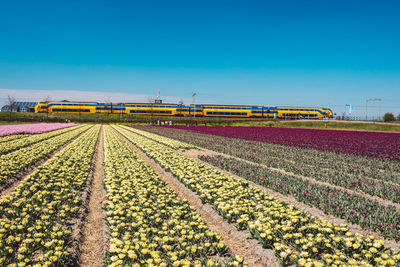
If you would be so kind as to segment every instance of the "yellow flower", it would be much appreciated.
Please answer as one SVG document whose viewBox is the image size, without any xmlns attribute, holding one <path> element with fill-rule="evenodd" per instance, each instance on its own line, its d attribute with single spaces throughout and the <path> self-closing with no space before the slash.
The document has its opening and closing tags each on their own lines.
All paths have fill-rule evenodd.
<svg viewBox="0 0 400 267">
<path fill-rule="evenodd" d="M 377 253 L 377 249 L 374 247 L 370 247 L 369 250 L 371 253 Z"/>
<path fill-rule="evenodd" d="M 279 254 L 281 258 L 283 258 L 287 257 L 288 254 L 284 251 L 281 251 L 283 252 L 279 252 L 281 253 Z"/>
<path fill-rule="evenodd" d="M 136 253 L 134 251 L 130 250 L 128 252 L 128 257 L 132 259 L 136 259 L 137 257 Z"/>
</svg>

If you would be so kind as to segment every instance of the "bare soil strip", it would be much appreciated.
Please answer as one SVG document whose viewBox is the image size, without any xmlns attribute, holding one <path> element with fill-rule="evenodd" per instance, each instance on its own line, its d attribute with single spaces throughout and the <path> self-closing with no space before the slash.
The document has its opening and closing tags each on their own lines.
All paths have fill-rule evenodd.
<svg viewBox="0 0 400 267">
<path fill-rule="evenodd" d="M 74 141 L 79 137 L 88 131 L 91 128 L 89 128 L 83 132 L 72 139 L 65 144 L 60 147 L 56 150 L 51 153 L 41 160 L 33 164 L 16 176 L 8 179 L 6 183 L 2 185 L 0 185 L 0 197 L 2 197 L 11 194 L 12 191 L 22 182 L 26 179 L 33 173 L 35 172 L 38 167 L 42 166 L 52 159 L 55 155 L 59 153 L 63 150 L 70 144 Z"/>
<path fill-rule="evenodd" d="M 82 227 L 81 225 L 82 233 L 80 248 L 79 263 L 82 266 L 103 266 L 103 261 L 106 249 L 107 240 L 106 237 L 106 231 L 107 227 L 105 223 L 105 214 L 103 207 L 106 196 L 103 186 L 104 174 L 104 129 L 102 128 L 99 135 L 99 140 L 96 148 L 93 172 L 93 176 L 89 185 L 88 186 L 88 197 L 85 218 Z"/>
<path fill-rule="evenodd" d="M 92 182 L 94 178 L 95 169 L 97 161 L 100 148 L 100 143 L 102 139 L 102 130 L 101 128 L 98 138 L 92 162 L 92 168 L 90 172 L 86 183 L 85 190 L 82 195 L 81 198 L 83 204 L 80 209 L 79 213 L 79 217 L 71 220 L 67 223 L 72 226 L 72 235 L 71 240 L 72 243 L 70 251 L 70 261 L 68 265 L 70 267 L 80 266 L 79 262 L 81 258 L 82 252 L 81 254 L 84 235 L 84 230 L 89 208 L 89 200 L 91 193 L 91 188 Z"/>
<path fill-rule="evenodd" d="M 228 223 L 208 204 L 203 204 L 197 194 L 186 187 L 175 178 L 171 173 L 166 171 L 152 159 L 135 146 L 117 131 L 118 133 L 147 164 L 149 164 L 166 183 L 172 189 L 182 198 L 187 199 L 190 204 L 202 217 L 211 230 L 220 235 L 233 254 L 243 257 L 246 263 L 251 266 L 278 266 L 273 250 L 262 248 L 258 241 L 253 239 L 248 238 L 250 234 L 249 230 L 239 231 L 233 225 Z"/>
<path fill-rule="evenodd" d="M 356 191 L 339 186 L 331 184 L 327 182 L 322 182 L 310 177 L 295 174 L 291 172 L 288 172 L 282 169 L 271 167 L 260 163 L 256 163 L 251 161 L 234 156 L 201 148 L 201 150 L 191 149 L 192 150 L 180 151 L 185 155 L 196 159 L 201 155 L 205 156 L 209 156 L 220 155 L 225 157 L 230 158 L 236 159 L 253 165 L 261 166 L 270 170 L 284 174 L 297 177 L 311 182 L 317 184 L 344 191 L 348 192 L 352 194 L 356 194 L 375 201 L 384 206 L 393 206 L 400 210 L 400 203 L 395 203 L 389 200 L 383 199 L 377 196 L 373 196 L 362 192 Z M 384 182 L 378 180 L 375 181 Z M 397 185 L 399 184 L 394 184 Z"/>
<path fill-rule="evenodd" d="M 296 207 L 297 209 L 302 210 L 307 212 L 316 218 L 325 219 L 333 223 L 342 224 L 346 224 L 353 233 L 358 233 L 362 234 L 366 236 L 372 235 L 376 237 L 385 241 L 385 247 L 390 248 L 394 248 L 400 251 L 400 243 L 393 240 L 386 239 L 382 236 L 375 232 L 362 229 L 359 225 L 346 222 L 346 220 L 324 213 L 323 211 L 317 208 L 309 206 L 301 202 L 298 202 L 295 198 L 291 196 L 287 196 L 279 193 L 257 184 L 251 181 L 219 168 L 210 164 L 206 162 L 201 161 L 198 157 L 200 155 L 222 155 L 228 157 L 230 157 L 248 162 L 249 163 L 256 164 L 258 163 L 251 162 L 224 154 L 213 151 L 209 151 L 204 149 L 206 151 L 197 150 L 193 149 L 191 150 L 181 151 L 181 153 L 213 168 L 241 180 L 246 181 L 252 185 L 266 192 L 270 195 L 278 199 L 286 202 Z M 353 193 L 355 191 L 347 190 Z M 309 178 L 307 179 L 314 180 Z M 259 165 L 263 166 L 262 164 Z"/>
</svg>

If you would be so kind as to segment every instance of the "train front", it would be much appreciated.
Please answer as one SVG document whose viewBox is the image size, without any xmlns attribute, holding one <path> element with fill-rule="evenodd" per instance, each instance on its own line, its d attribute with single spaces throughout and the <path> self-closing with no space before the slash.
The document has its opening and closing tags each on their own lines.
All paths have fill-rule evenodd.
<svg viewBox="0 0 400 267">
<path fill-rule="evenodd" d="M 325 113 L 326 113 L 328 118 L 333 118 L 333 113 L 331 109 L 327 108 L 325 109 Z"/>
</svg>

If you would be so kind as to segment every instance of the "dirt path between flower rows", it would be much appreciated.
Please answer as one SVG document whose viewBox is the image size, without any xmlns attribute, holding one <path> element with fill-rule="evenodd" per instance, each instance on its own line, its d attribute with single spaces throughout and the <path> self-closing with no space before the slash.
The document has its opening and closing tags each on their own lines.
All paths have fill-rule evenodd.
<svg viewBox="0 0 400 267">
<path fill-rule="evenodd" d="M 17 186 L 25 180 L 31 175 L 40 167 L 44 165 L 52 159 L 53 159 L 56 154 L 60 153 L 69 145 L 73 142 L 79 137 L 88 131 L 88 130 L 92 128 L 90 126 L 88 129 L 79 134 L 63 145 L 48 155 L 46 157 L 31 165 L 25 170 L 21 172 L 17 175 L 7 180 L 6 183 L 0 186 L 0 197 L 6 196 L 11 194 Z"/>
<path fill-rule="evenodd" d="M 100 129 L 99 139 L 95 154 L 96 160 L 95 158 L 93 169 L 93 176 L 91 182 L 88 187 L 89 189 L 89 197 L 87 205 L 87 212 L 82 231 L 82 237 L 81 241 L 79 262 L 81 266 L 88 266 L 92 267 L 103 266 L 103 261 L 108 241 L 106 235 L 107 227 L 104 219 L 105 217 L 105 212 L 103 209 L 104 202 L 106 197 L 105 191 L 103 187 L 104 173 L 104 128 Z"/>
<path fill-rule="evenodd" d="M 222 169 L 203 161 L 202 161 L 197 157 L 201 155 L 208 156 L 222 155 L 228 158 L 232 158 L 256 165 L 260 165 L 264 167 L 269 168 L 269 167 L 232 156 L 218 152 L 213 151 L 201 148 L 201 150 L 191 149 L 192 150 L 181 151 L 179 152 L 186 156 L 196 160 L 212 168 L 220 171 L 226 174 L 234 177 L 241 180 L 249 182 L 253 186 L 258 188 L 266 192 L 270 195 L 280 200 L 288 203 L 295 206 L 297 209 L 305 211 L 315 217 L 321 219 L 325 219 L 333 223 L 342 224 L 347 224 L 351 232 L 355 233 L 359 233 L 366 236 L 372 235 L 376 237 L 385 241 L 385 247 L 390 248 L 394 248 L 400 251 L 400 243 L 393 240 L 386 239 L 382 236 L 375 232 L 363 229 L 358 225 L 349 223 L 345 220 L 325 213 L 321 210 L 317 208 L 313 207 L 297 201 L 294 197 L 281 194 L 277 192 L 260 185 Z M 359 193 L 346 189 L 329 184 L 317 181 L 311 178 L 305 177 L 304 178 L 313 182 L 329 186 L 354 193 L 359 194 Z M 272 168 L 269 169 L 274 170 L 287 174 L 294 175 L 283 170 Z M 302 176 L 293 175 L 298 177 L 303 178 Z M 370 198 L 372 196 L 365 195 Z"/>
<path fill-rule="evenodd" d="M 116 131 L 122 139 L 126 141 L 133 150 L 148 164 L 152 167 L 161 178 L 163 180 L 167 183 L 168 187 L 174 190 L 178 195 L 180 197 L 188 200 L 189 204 L 198 212 L 211 230 L 220 235 L 233 254 L 238 255 L 244 258 L 246 263 L 251 266 L 278 266 L 273 250 L 263 248 L 256 239 L 249 239 L 250 233 L 248 230 L 243 231 L 239 231 L 231 224 L 227 222 L 208 204 L 203 204 L 197 194 L 186 187 L 173 176 L 170 172 L 166 172 L 163 168 L 128 140 L 120 133 Z"/>
</svg>

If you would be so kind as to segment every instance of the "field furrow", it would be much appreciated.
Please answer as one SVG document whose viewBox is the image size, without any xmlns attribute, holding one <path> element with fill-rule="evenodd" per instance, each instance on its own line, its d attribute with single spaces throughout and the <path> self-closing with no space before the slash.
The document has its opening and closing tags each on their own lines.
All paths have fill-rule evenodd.
<svg viewBox="0 0 400 267">
<path fill-rule="evenodd" d="M 88 187 L 88 197 L 86 209 L 87 213 L 84 217 L 84 219 L 81 231 L 81 236 L 79 262 L 80 266 L 102 266 L 103 264 L 107 243 L 106 234 L 108 230 L 105 221 L 105 213 L 104 209 L 105 195 L 105 191 L 103 187 L 104 179 L 104 128 L 102 127 L 99 136 L 99 141 L 96 149 L 92 172 L 93 172 L 93 176 Z"/>
</svg>

